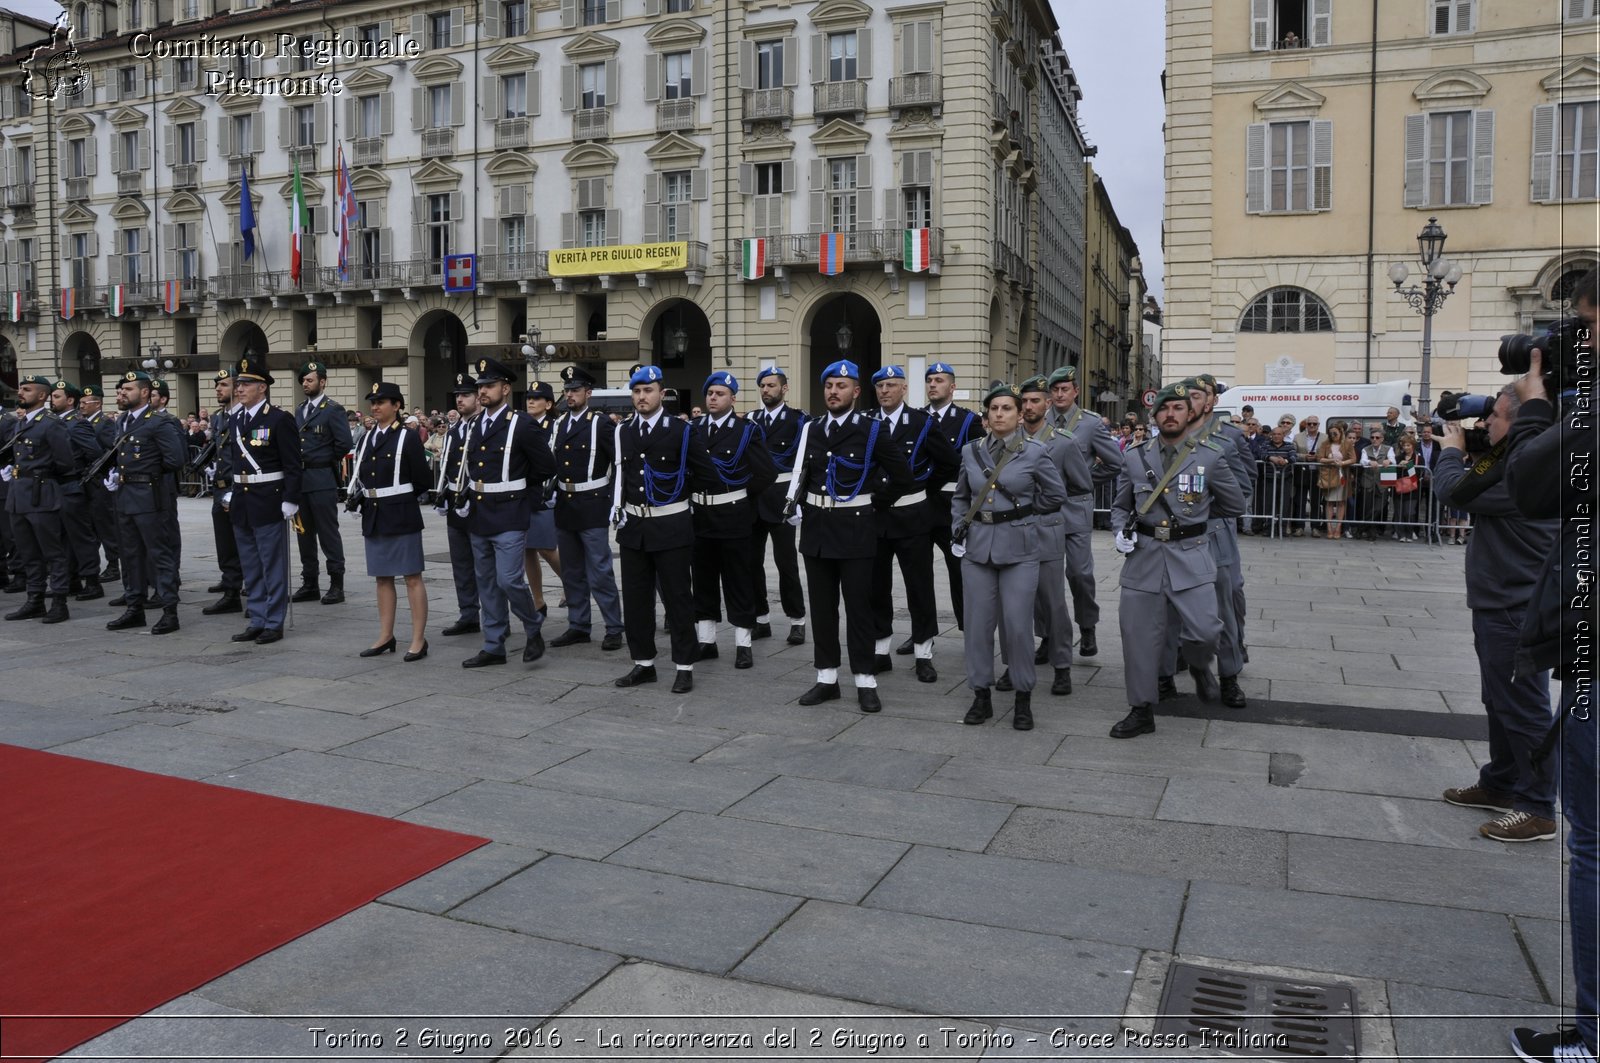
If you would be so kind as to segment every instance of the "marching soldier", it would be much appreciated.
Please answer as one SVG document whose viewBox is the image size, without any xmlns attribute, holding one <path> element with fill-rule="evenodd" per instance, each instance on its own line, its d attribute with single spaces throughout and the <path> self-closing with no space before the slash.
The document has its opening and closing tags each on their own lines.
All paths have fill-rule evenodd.
<svg viewBox="0 0 1600 1063">
<path fill-rule="evenodd" d="M 105 597 L 99 582 L 100 552 L 88 495 L 75 474 L 61 481 L 62 516 L 69 555 L 69 588 L 78 602 Z M 51 411 L 67 429 L 78 473 L 88 469 L 103 453 L 95 428 L 81 417 L 78 407 L 81 391 L 77 386 L 63 379 L 56 382 L 50 398 Z"/>
<path fill-rule="evenodd" d="M 1207 392 L 1206 413 L 1209 434 L 1223 444 L 1226 453 L 1229 442 L 1236 452 L 1230 456 L 1230 463 L 1245 494 L 1248 513 L 1253 501 L 1256 461 L 1242 430 L 1233 424 L 1227 413 L 1215 410 L 1217 398 L 1226 388 L 1216 382 L 1212 374 L 1201 374 L 1198 379 Z M 1236 621 L 1236 642 L 1239 649 L 1241 663 L 1248 663 L 1248 651 L 1245 639 L 1245 621 L 1247 608 L 1241 564 L 1235 564 L 1229 572 L 1233 611 Z M 1237 555 L 1237 527 L 1231 538 Z"/>
<path fill-rule="evenodd" d="M 112 631 L 144 626 L 144 609 L 151 587 L 154 592 L 150 600 L 163 614 L 150 631 L 153 636 L 177 631 L 179 550 L 167 532 L 168 495 L 174 491 L 172 475 L 184 462 L 184 441 L 173 419 L 161 416 L 152 403 L 153 383 L 146 373 L 131 371 L 125 374 L 117 389 L 118 408 L 122 413 L 117 422 L 116 464 L 102 482 L 115 499 L 124 563 L 124 612 L 105 626 Z"/>
<path fill-rule="evenodd" d="M 327 368 L 320 361 L 309 361 L 300 368 L 299 379 L 305 398 L 295 413 L 302 457 L 302 506 L 298 538 L 303 583 L 290 600 L 297 602 L 321 601 L 324 605 L 344 602 L 345 555 L 337 517 L 342 463 L 352 446 L 347 414 L 343 407 L 326 396 Z M 319 589 L 318 544 L 325 556 L 329 587 L 325 595 Z"/>
<path fill-rule="evenodd" d="M 220 593 L 222 597 L 202 609 L 203 615 L 218 615 L 243 611 L 242 596 L 243 579 L 241 562 L 232 522 L 223 500 L 224 493 L 232 488 L 231 471 L 228 461 L 232 448 L 230 436 L 237 424 L 241 408 L 233 394 L 232 368 L 219 370 L 214 381 L 215 396 L 219 408 L 210 417 L 211 442 L 207 448 L 214 457 L 215 471 L 212 478 L 211 517 L 214 541 L 221 578 L 219 582 L 207 588 L 209 593 Z"/>
<path fill-rule="evenodd" d="M 225 451 L 231 485 L 222 498 L 231 518 L 240 555 L 245 591 L 247 628 L 231 637 L 233 642 L 252 642 L 263 645 L 281 641 L 288 608 L 288 524 L 298 516 L 301 487 L 300 437 L 294 415 L 269 403 L 269 390 L 273 380 L 266 365 L 249 356 L 240 360 L 234 375 L 234 398 L 242 405 Z"/>
<path fill-rule="evenodd" d="M 465 445 L 479 412 L 475 378 L 465 373 L 458 373 L 453 391 L 459 417 L 455 425 L 449 428 L 439 462 L 435 498 L 446 519 L 447 541 L 458 608 L 458 618 L 442 630 L 441 634 L 446 637 L 480 632 L 480 606 L 473 552 L 466 518 L 456 513 L 456 487 L 465 485 Z"/>
<path fill-rule="evenodd" d="M 1129 714 L 1110 730 L 1113 738 L 1130 738 L 1155 731 L 1153 707 L 1158 699 L 1155 671 L 1149 665 L 1162 657 L 1169 605 L 1176 611 L 1185 655 L 1201 699 L 1210 703 L 1219 697 L 1218 682 L 1210 667 L 1222 626 L 1217 609 L 1215 560 L 1206 538 L 1211 517 L 1230 519 L 1244 513 L 1244 497 L 1217 443 L 1202 442 L 1187 434 L 1193 409 L 1186 389 L 1179 383 L 1163 389 L 1154 405 L 1158 437 L 1128 448 L 1123 457 L 1123 473 L 1111 515 L 1117 551 L 1122 554 L 1120 623 Z"/>
<path fill-rule="evenodd" d="M 558 584 L 562 576 L 554 514 L 554 497 L 546 483 L 536 496 L 525 545 L 525 567 L 527 579 L 536 608 L 544 615 L 548 612 L 543 586 L 541 560 L 549 566 Z M 555 423 L 551 413 L 554 404 L 553 390 L 547 382 L 532 383 L 526 398 L 526 409 L 536 426 L 548 435 Z"/>
<path fill-rule="evenodd" d="M 759 494 L 751 551 L 757 582 L 757 615 L 753 638 L 771 638 L 770 607 L 766 583 L 765 546 L 770 539 L 774 563 L 778 571 L 780 605 L 789 623 L 788 646 L 805 643 L 805 596 L 800 578 L 794 528 L 783 519 L 782 508 L 792 477 L 800 431 L 809 418 L 805 413 L 786 405 L 788 383 L 784 371 L 772 365 L 761 370 L 757 378 L 763 409 L 751 415 L 761 427 L 776 472 L 774 483 Z"/>
<path fill-rule="evenodd" d="M 935 362 L 927 367 L 925 374 L 925 388 L 928 400 L 927 410 L 939 431 L 957 453 L 966 443 L 984 436 L 984 427 L 980 414 L 953 403 L 956 375 L 954 369 L 945 362 Z M 931 522 L 930 538 L 944 555 L 953 608 L 959 630 L 964 626 L 964 600 L 960 558 L 952 550 L 951 529 L 942 518 Z M 942 513 L 957 486 L 953 477 L 940 488 L 942 500 L 931 507 Z M 908 639 L 897 648 L 897 655 L 910 655 L 914 648 L 914 637 Z"/>
<path fill-rule="evenodd" d="M 1076 365 L 1057 368 L 1049 377 L 1052 405 L 1051 420 L 1056 430 L 1081 449 L 1092 477 L 1086 481 L 1067 483 L 1068 498 L 1064 510 L 1066 533 L 1064 561 L 1067 582 L 1072 594 L 1074 616 L 1081 633 L 1079 656 L 1092 657 L 1098 653 L 1095 631 L 1099 615 L 1095 592 L 1092 546 L 1094 511 L 1094 484 L 1092 475 L 1096 459 L 1112 472 L 1122 467 L 1122 451 L 1099 417 L 1086 413 L 1078 404 L 1079 390 L 1076 378 Z"/>
<path fill-rule="evenodd" d="M 512 613 L 522 623 L 526 637 L 522 661 L 535 662 L 546 652 L 541 632 L 544 615 L 535 610 L 525 577 L 522 559 L 534 500 L 555 468 L 546 433 L 537 427 L 526 413 L 512 409 L 509 403 L 516 375 L 499 361 L 487 358 L 477 361 L 478 402 L 481 411 L 467 437 L 463 455 L 466 473 L 455 505 L 457 514 L 466 518 L 473 553 L 480 605 L 483 648 L 473 657 L 461 662 L 464 669 L 506 664 L 505 645 Z"/>
<path fill-rule="evenodd" d="M 887 440 L 903 452 L 912 478 L 911 489 L 886 505 L 880 503 L 879 537 L 873 572 L 874 661 L 877 672 L 887 672 L 891 667 L 893 567 L 898 561 L 911 619 L 916 679 L 927 684 L 938 681 L 932 661 L 933 640 L 938 631 L 937 606 L 934 596 L 931 527 L 944 522 L 942 486 L 956 476 L 959 454 L 939 430 L 932 415 L 905 405 L 906 383 L 904 368 L 893 364 L 879 369 L 872 377 L 879 409 L 876 414 L 887 430 Z"/>
<path fill-rule="evenodd" d="M 568 629 L 550 642 L 554 648 L 591 641 L 591 595 L 598 606 L 605 628 L 602 651 L 622 648 L 623 617 L 614 574 L 607 521 L 612 508 L 615 426 L 609 417 L 587 406 L 596 380 L 579 367 L 569 366 L 562 374 L 567 409 L 549 434 L 556 465 L 557 490 L 555 516 L 559 557 L 563 558 L 562 579 L 568 610 Z"/>
<path fill-rule="evenodd" d="M 0 477 L 13 483 L 7 497 L 7 511 L 11 516 L 17 559 L 25 573 L 27 598 L 23 606 L 4 617 L 8 620 L 40 619 L 48 625 L 69 619 L 66 601 L 69 583 L 69 559 L 62 512 L 63 485 L 74 475 L 76 464 L 67 429 L 47 410 L 47 401 L 53 389 L 53 382 L 44 376 L 25 376 L 18 385 L 19 425 L 15 430 L 12 462 L 0 470 Z M 51 597 L 48 609 L 45 604 L 46 593 Z"/>
<path fill-rule="evenodd" d="M 85 484 L 95 536 L 104 552 L 108 564 L 98 574 L 98 583 L 117 582 L 121 580 L 120 547 L 114 502 L 99 476 Z M 104 390 L 101 384 L 84 384 L 81 389 L 79 408 L 81 416 L 95 431 L 100 454 L 116 446 L 116 419 L 103 409 Z"/>
<path fill-rule="evenodd" d="M 693 604 L 699 661 L 717 658 L 716 629 L 721 617 L 718 598 L 719 584 L 735 634 L 735 669 L 753 667 L 752 638 L 757 616 L 757 580 L 765 577 L 756 570 L 753 549 L 758 497 L 773 484 L 777 475 L 760 429 L 752 419 L 737 416 L 733 408 L 740 384 L 731 372 L 716 371 L 708 377 L 703 388 L 706 413 L 692 426 L 698 446 L 704 446 L 714 470 L 709 491 L 693 495 Z"/>
<path fill-rule="evenodd" d="M 1039 580 L 1040 531 L 1039 516 L 1060 510 L 1066 491 L 1056 462 L 1044 445 L 1021 429 L 1020 393 L 1008 384 L 991 389 L 984 402 L 989 438 L 968 443 L 962 450 L 958 485 L 951 502 L 952 541 L 962 561 L 967 615 L 964 631 L 966 674 L 975 699 L 961 722 L 978 726 L 993 716 L 990 688 L 993 677 L 994 639 L 997 626 L 1004 641 L 1015 696 L 1012 726 L 1017 730 L 1032 730 L 1031 694 L 1034 684 L 1032 621 Z"/>
<path fill-rule="evenodd" d="M 840 698 L 839 603 L 843 597 L 847 624 L 848 658 L 862 712 L 882 711 L 875 678 L 874 625 L 871 596 L 873 566 L 877 551 L 879 517 L 874 502 L 888 502 L 912 486 L 904 453 L 887 438 L 882 421 L 853 411 L 860 392 L 859 367 L 847 359 L 830 364 L 821 374 L 826 415 L 809 422 L 802 433 L 787 505 L 789 519 L 800 521 L 800 552 L 804 558 L 812 613 L 814 658 L 818 681 L 798 701 L 808 706 Z"/>
<path fill-rule="evenodd" d="M 624 621 L 633 668 L 614 684 L 623 688 L 656 681 L 655 598 L 659 586 L 676 672 L 671 693 L 687 693 L 693 690 L 693 665 L 697 656 L 691 577 L 695 538 L 690 496 L 697 490 L 708 493 L 719 481 L 703 442 L 688 423 L 663 412 L 662 372 L 657 366 L 640 366 L 630 379 L 635 415 L 617 429 L 618 476 L 613 491 L 614 516 L 621 555 Z"/>
</svg>

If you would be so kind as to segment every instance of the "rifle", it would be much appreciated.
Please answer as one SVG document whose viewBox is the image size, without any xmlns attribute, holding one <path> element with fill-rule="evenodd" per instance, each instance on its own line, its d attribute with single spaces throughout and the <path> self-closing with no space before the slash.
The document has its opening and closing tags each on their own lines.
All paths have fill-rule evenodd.
<svg viewBox="0 0 1600 1063">
<path fill-rule="evenodd" d="M 196 456 L 185 465 L 185 471 L 191 473 L 205 468 L 215 457 L 221 441 L 214 435 L 199 452 Z"/>
<path fill-rule="evenodd" d="M 80 477 L 79 481 L 80 485 L 85 487 L 103 480 L 110 465 L 114 462 L 117 452 L 117 448 L 113 446 L 102 453 L 94 462 L 89 465 Z"/>
</svg>

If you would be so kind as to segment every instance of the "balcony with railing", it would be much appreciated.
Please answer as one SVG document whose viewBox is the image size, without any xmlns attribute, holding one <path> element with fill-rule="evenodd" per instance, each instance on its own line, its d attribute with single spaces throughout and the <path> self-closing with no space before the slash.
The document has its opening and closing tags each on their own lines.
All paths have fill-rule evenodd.
<svg viewBox="0 0 1600 1063">
<path fill-rule="evenodd" d="M 87 201 L 90 197 L 90 190 L 91 180 L 87 177 L 74 177 L 65 179 L 65 192 L 64 197 L 67 202 Z"/>
<path fill-rule="evenodd" d="M 171 170 L 172 187 L 174 190 L 199 188 L 199 165 L 194 163 L 174 165 Z"/>
<path fill-rule="evenodd" d="M 289 148 L 288 153 L 291 162 L 298 161 L 303 171 L 316 169 L 318 161 L 318 148 L 314 145 L 297 145 Z"/>
<path fill-rule="evenodd" d="M 527 148 L 530 144 L 531 138 L 530 130 L 531 124 L 527 117 L 499 118 L 495 123 L 495 148 L 499 150 Z"/>
<path fill-rule="evenodd" d="M 573 114 L 573 141 L 605 140 L 610 138 L 610 109 L 605 107 L 577 109 Z"/>
<path fill-rule="evenodd" d="M 844 234 L 844 264 L 849 265 L 881 265 L 886 262 L 902 262 L 904 255 L 905 228 L 849 231 Z M 765 258 L 769 266 L 815 266 L 819 263 L 822 233 L 769 235 L 766 239 Z M 929 261 L 935 272 L 942 259 L 942 228 L 931 228 L 930 233 Z M 741 242 L 734 240 L 731 246 L 733 261 L 737 262 L 742 252 Z"/>
<path fill-rule="evenodd" d="M 436 128 L 422 130 L 420 152 L 422 158 L 447 157 L 455 154 L 455 131 L 451 128 Z"/>
<path fill-rule="evenodd" d="M 794 116 L 794 89 L 780 87 L 748 90 L 743 91 L 743 105 L 742 114 L 747 132 L 751 123 L 764 120 L 780 120 L 787 126 Z"/>
<path fill-rule="evenodd" d="M 163 300 L 164 288 L 161 282 L 145 279 L 122 282 L 125 303 L 129 306 L 157 304 Z M 107 298 L 109 298 L 112 285 L 107 287 Z"/>
<path fill-rule="evenodd" d="M 916 107 L 929 107 L 935 115 L 939 114 L 942 106 L 942 76 L 934 73 L 918 73 L 894 77 L 890 79 L 889 104 L 892 117 L 897 117 L 900 109 Z"/>
<path fill-rule="evenodd" d="M 656 133 L 693 130 L 696 125 L 696 101 L 693 97 L 659 101 L 656 106 Z"/>
<path fill-rule="evenodd" d="M 142 171 L 134 170 L 117 173 L 117 191 L 120 196 L 129 196 L 141 194 L 144 188 L 144 175 Z"/>
<path fill-rule="evenodd" d="M 276 293 L 285 274 L 246 267 L 242 269 L 220 271 L 213 279 L 213 291 L 219 299 L 241 299 L 268 296 Z"/>
<path fill-rule="evenodd" d="M 1008 98 L 1002 93 L 996 91 L 993 95 L 992 114 L 992 127 L 997 131 L 1006 129 L 1012 118 L 1013 110 Z"/>
<path fill-rule="evenodd" d="M 867 108 L 867 82 L 858 80 L 823 82 L 814 86 L 813 113 L 817 115 L 829 115 L 842 114 L 863 115 Z"/>
<path fill-rule="evenodd" d="M 90 279 L 83 284 L 71 286 L 74 296 L 74 311 L 80 313 L 86 309 L 105 306 L 107 302 L 107 288 L 94 284 Z M 59 314 L 62 306 L 60 290 L 52 294 L 51 300 L 54 311 Z"/>
<path fill-rule="evenodd" d="M 5 208 L 16 210 L 30 209 L 34 203 L 34 190 L 31 183 L 5 185 L 3 195 Z"/>
<path fill-rule="evenodd" d="M 478 281 L 508 283 L 548 277 L 547 256 L 543 251 L 525 250 L 520 252 L 511 252 L 478 256 Z"/>
<path fill-rule="evenodd" d="M 385 162 L 384 138 L 380 137 L 356 137 L 352 143 L 352 165 L 381 165 Z"/>
</svg>

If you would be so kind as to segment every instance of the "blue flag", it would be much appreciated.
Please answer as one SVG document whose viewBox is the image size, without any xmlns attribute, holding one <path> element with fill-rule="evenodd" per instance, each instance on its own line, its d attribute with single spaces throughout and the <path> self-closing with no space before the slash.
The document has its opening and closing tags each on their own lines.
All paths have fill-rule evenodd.
<svg viewBox="0 0 1600 1063">
<path fill-rule="evenodd" d="M 255 247 L 253 231 L 256 226 L 246 169 L 241 168 L 240 228 L 244 259 L 248 261 L 252 257 Z"/>
</svg>

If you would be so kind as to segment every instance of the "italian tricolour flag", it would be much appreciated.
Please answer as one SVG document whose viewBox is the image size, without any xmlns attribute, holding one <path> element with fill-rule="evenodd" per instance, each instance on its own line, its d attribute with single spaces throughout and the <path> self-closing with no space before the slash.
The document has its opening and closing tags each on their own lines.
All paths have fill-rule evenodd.
<svg viewBox="0 0 1600 1063">
<path fill-rule="evenodd" d="M 930 262 L 931 230 L 926 228 L 904 230 L 903 267 L 909 272 L 923 272 L 928 270 Z"/>
<path fill-rule="evenodd" d="M 766 269 L 766 240 L 762 238 L 742 239 L 742 253 L 741 276 L 744 280 L 758 280 L 764 277 Z"/>
<path fill-rule="evenodd" d="M 290 276 L 297 287 L 301 285 L 302 271 L 302 242 L 305 232 L 310 229 L 308 211 L 303 191 L 299 161 L 296 157 L 293 181 L 293 201 L 291 207 L 291 243 Z"/>
<path fill-rule="evenodd" d="M 125 293 L 125 285 L 118 284 L 111 287 L 110 314 L 118 317 L 123 316 L 126 308 Z"/>
<path fill-rule="evenodd" d="M 23 300 L 21 291 L 11 291 L 10 296 L 9 313 L 11 323 L 18 323 L 22 320 L 23 308 Z"/>
</svg>

